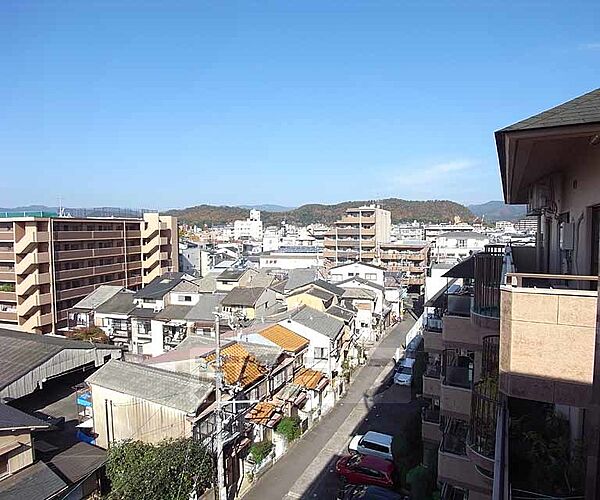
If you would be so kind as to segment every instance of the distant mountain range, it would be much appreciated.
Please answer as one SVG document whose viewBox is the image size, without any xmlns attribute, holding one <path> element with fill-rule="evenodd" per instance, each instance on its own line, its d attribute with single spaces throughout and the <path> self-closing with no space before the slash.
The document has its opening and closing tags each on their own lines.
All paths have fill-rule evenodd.
<svg viewBox="0 0 600 500">
<path fill-rule="evenodd" d="M 464 221 L 470 221 L 475 217 L 468 208 L 458 203 L 446 200 L 436 200 L 418 201 L 391 198 L 377 201 L 383 208 L 390 210 L 393 223 L 416 220 L 431 222 L 445 222 L 453 220 L 456 215 Z M 344 214 L 346 209 L 370 203 L 369 201 L 349 201 L 333 205 L 319 204 L 307 204 L 296 208 L 279 211 L 265 211 L 261 217 L 267 225 L 276 225 L 285 220 L 289 222 L 303 225 L 316 222 L 331 223 L 338 219 Z M 208 225 L 223 224 L 248 217 L 247 209 L 229 206 L 201 205 L 182 209 L 168 211 L 167 214 L 176 216 L 183 222 L 200 225 Z"/>
<path fill-rule="evenodd" d="M 289 207 L 273 204 L 263 204 L 261 205 L 240 205 L 239 207 L 249 210 L 254 209 L 267 212 L 285 212 L 293 210 L 296 207 Z"/>
<path fill-rule="evenodd" d="M 292 223 L 307 224 L 315 222 L 330 223 L 340 218 L 348 208 L 364 205 L 372 202 L 361 200 L 328 205 L 324 204 L 308 204 L 294 208 L 271 204 L 232 206 L 201 205 L 187 208 L 167 211 L 166 214 L 175 215 L 183 222 L 201 225 L 225 224 L 238 219 L 245 219 L 248 215 L 248 210 L 254 208 L 263 212 L 261 217 L 267 225 L 276 225 L 285 220 Z M 404 222 L 416 220 L 426 222 L 447 222 L 458 216 L 464 221 L 470 221 L 477 217 L 484 217 L 485 221 L 493 222 L 499 220 L 517 220 L 525 216 L 526 207 L 522 205 L 507 205 L 500 201 L 494 201 L 466 206 L 447 200 L 433 200 L 421 201 L 390 198 L 377 201 L 384 208 L 391 211 L 393 223 Z M 13 212 L 34 211 L 57 212 L 58 208 L 54 206 L 35 205 L 0 208 L 0 212 Z M 97 216 L 113 211 L 116 216 L 121 212 L 127 212 L 123 209 L 106 207 L 98 210 Z M 93 209 L 83 209 L 71 208 L 66 211 L 83 211 L 90 215 L 96 215 Z"/>
<path fill-rule="evenodd" d="M 492 222 L 502 220 L 507 220 L 512 221 L 522 219 L 526 214 L 526 205 L 508 205 L 501 201 L 490 201 L 482 204 L 469 205 L 468 207 L 473 214 L 479 218 L 484 217 L 484 221 L 488 221 Z"/>
</svg>

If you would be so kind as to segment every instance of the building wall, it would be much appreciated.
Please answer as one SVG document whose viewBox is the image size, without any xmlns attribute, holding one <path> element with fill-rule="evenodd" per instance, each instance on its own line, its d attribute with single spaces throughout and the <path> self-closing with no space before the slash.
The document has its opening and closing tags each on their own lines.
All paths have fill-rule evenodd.
<svg viewBox="0 0 600 500">
<path fill-rule="evenodd" d="M 305 293 L 294 295 L 286 298 L 286 302 L 288 310 L 292 311 L 298 309 L 301 305 L 305 305 L 320 311 L 324 311 L 325 307 L 322 300 L 316 297 Z"/>
<path fill-rule="evenodd" d="M 0 448 L 14 444 L 16 442 L 20 443 L 20 446 L 6 454 L 8 461 L 8 472 L 12 474 L 35 462 L 34 461 L 33 441 L 29 430 L 17 430 L 13 432 L 5 430 L 1 430 L 0 433 Z"/>
<path fill-rule="evenodd" d="M 91 385 L 93 406 L 94 432 L 98 434 L 96 445 L 106 449 L 108 445 L 110 432 L 110 442 L 132 439 L 150 443 L 156 443 L 167 438 L 192 437 L 192 425 L 187 420 L 184 412 L 94 385 Z"/>
</svg>

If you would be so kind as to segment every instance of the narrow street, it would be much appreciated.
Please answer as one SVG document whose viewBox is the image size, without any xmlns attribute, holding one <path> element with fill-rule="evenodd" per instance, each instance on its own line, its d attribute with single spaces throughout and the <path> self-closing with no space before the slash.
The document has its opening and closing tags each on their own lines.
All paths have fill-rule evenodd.
<svg viewBox="0 0 600 500">
<path fill-rule="evenodd" d="M 274 500 L 298 498 L 310 498 L 327 499 L 334 498 L 337 491 L 337 477 L 333 471 L 333 467 L 338 457 L 344 453 L 353 434 L 371 429 L 393 434 L 402 419 L 418 410 L 418 405 L 410 400 L 410 389 L 390 385 L 390 376 L 393 365 L 393 358 L 396 348 L 404 343 L 406 334 L 414 324 L 414 320 L 408 315 L 406 320 L 394 327 L 377 347 L 368 362 L 361 370 L 346 394 L 326 416 L 301 439 L 292 449 L 258 480 L 255 486 L 244 496 L 244 500 Z"/>
</svg>

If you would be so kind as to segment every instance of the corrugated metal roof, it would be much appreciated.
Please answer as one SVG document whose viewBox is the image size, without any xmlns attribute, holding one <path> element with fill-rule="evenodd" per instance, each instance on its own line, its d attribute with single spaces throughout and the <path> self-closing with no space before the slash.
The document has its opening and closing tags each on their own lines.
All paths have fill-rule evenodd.
<svg viewBox="0 0 600 500">
<path fill-rule="evenodd" d="M 158 312 L 155 317 L 156 320 L 182 320 L 186 319 L 187 314 L 191 311 L 192 307 L 191 305 L 170 304 L 172 305 L 167 305 L 164 309 Z"/>
<path fill-rule="evenodd" d="M 343 299 L 357 299 L 372 300 L 376 300 L 376 297 L 373 291 L 360 288 L 356 287 L 347 287 L 343 295 Z"/>
<path fill-rule="evenodd" d="M 337 317 L 345 321 L 351 321 L 355 315 L 353 311 L 344 308 L 337 305 L 333 305 L 326 310 L 327 313 Z"/>
<path fill-rule="evenodd" d="M 125 288 L 121 286 L 107 285 L 100 285 L 98 288 L 74 305 L 73 308 L 80 309 L 95 310 L 99 306 L 111 298 Z"/>
<path fill-rule="evenodd" d="M 146 365 L 112 360 L 85 379 L 90 385 L 96 385 L 125 394 L 188 413 L 195 413 L 213 390 L 213 385 L 200 381 L 198 377 L 186 374 L 173 372 Z"/>
<path fill-rule="evenodd" d="M 162 299 L 167 293 L 184 279 L 185 273 L 181 272 L 173 273 L 175 272 L 169 272 L 152 280 L 151 282 L 135 293 L 135 298 L 148 299 Z"/>
<path fill-rule="evenodd" d="M 323 312 L 305 306 L 292 315 L 292 320 L 326 336 L 332 338 L 336 338 L 342 331 L 344 327 L 344 322 L 337 318 Z"/>
<path fill-rule="evenodd" d="M 42 461 L 39 461 L 31 465 L 0 481 L 0 498 L 3 500 L 47 500 L 67 488 L 67 484 Z"/>
<path fill-rule="evenodd" d="M 85 350 L 90 351 L 90 361 L 95 359 L 94 349 L 113 350 L 121 350 L 116 346 L 90 343 L 52 336 L 32 334 L 4 329 L 0 329 L 0 367 L 0 388 L 4 388 L 20 378 L 43 363 L 49 360 L 63 350 Z M 75 364 L 65 369 L 76 368 Z M 65 366 L 69 363 L 64 360 Z"/>
<path fill-rule="evenodd" d="M 313 282 L 318 278 L 318 274 L 317 270 L 312 268 L 306 269 L 292 269 L 288 271 L 288 279 L 284 286 L 284 291 L 290 291 L 307 285 Z"/>
</svg>

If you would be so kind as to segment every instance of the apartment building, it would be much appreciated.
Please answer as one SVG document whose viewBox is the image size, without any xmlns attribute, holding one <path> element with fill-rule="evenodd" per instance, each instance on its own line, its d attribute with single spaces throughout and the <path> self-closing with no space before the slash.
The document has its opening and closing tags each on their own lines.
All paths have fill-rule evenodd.
<svg viewBox="0 0 600 500">
<path fill-rule="evenodd" d="M 233 228 L 233 236 L 235 240 L 246 239 L 250 239 L 256 241 L 262 241 L 263 235 L 263 223 L 260 217 L 260 211 L 252 209 L 254 210 L 250 210 L 249 217 L 245 220 L 235 220 Z"/>
<path fill-rule="evenodd" d="M 599 459 L 600 455 L 600 379 L 596 376 L 599 354 L 597 309 L 600 220 L 600 153 L 600 89 L 495 133 L 505 201 L 510 204 L 528 204 L 528 214 L 537 219 L 536 247 L 490 245 L 447 271 L 448 284 L 425 304 L 429 307 L 424 333 L 429 362 L 423 381 L 423 394 L 430 404 L 423 414 L 424 460 L 436 467 L 444 498 L 576 498 L 597 499 L 600 495 Z"/>
<path fill-rule="evenodd" d="M 402 242 L 381 243 L 380 248 L 380 260 L 382 265 L 390 272 L 402 272 L 402 283 L 410 291 L 419 291 L 421 287 L 425 285 L 425 279 L 429 263 L 431 248 L 430 243 L 423 241 L 406 241 Z"/>
<path fill-rule="evenodd" d="M 377 259 L 381 243 L 389 242 L 391 237 L 391 212 L 383 209 L 378 205 L 372 204 L 370 205 L 347 209 L 344 217 L 334 223 L 334 228 L 327 233 L 324 242 L 324 257 L 327 264 L 334 265 L 356 261 L 375 263 Z"/>
<path fill-rule="evenodd" d="M 84 218 L 64 217 L 49 213 L 24 213 L 15 215 L 7 214 L 0 219 L 0 322 L 13 325 L 24 331 L 39 333 L 49 333 L 67 327 L 68 309 L 101 285 L 114 285 L 137 289 L 167 271 L 178 271 L 177 218 L 147 212 L 140 218 L 90 217 Z"/>
</svg>

